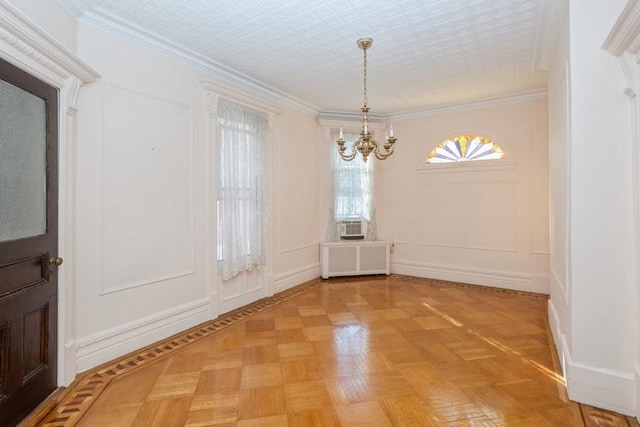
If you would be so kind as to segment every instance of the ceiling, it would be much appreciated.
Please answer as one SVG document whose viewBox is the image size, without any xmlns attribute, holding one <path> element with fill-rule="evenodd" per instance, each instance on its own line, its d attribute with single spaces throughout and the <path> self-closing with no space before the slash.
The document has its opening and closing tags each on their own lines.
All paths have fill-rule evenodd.
<svg viewBox="0 0 640 427">
<path fill-rule="evenodd" d="M 80 19 L 145 44 L 203 68 L 227 81 L 279 96 L 321 113 L 358 112 L 363 100 L 363 56 L 355 41 L 363 37 L 373 37 L 373 46 L 368 51 L 368 93 L 371 112 L 376 115 L 394 115 L 438 107 L 544 90 L 546 86 L 546 67 L 562 12 L 562 0 L 59 0 Z"/>
</svg>

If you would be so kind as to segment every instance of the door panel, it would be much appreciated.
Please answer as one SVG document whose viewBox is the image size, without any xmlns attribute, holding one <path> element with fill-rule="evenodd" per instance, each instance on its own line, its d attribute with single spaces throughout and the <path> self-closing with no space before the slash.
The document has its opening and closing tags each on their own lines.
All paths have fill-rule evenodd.
<svg viewBox="0 0 640 427">
<path fill-rule="evenodd" d="M 57 250 L 58 234 L 57 227 L 58 215 L 57 211 L 58 99 L 57 90 L 0 59 L 0 426 L 13 426 L 26 416 L 56 388 L 57 352 L 57 266 L 59 262 Z"/>
</svg>

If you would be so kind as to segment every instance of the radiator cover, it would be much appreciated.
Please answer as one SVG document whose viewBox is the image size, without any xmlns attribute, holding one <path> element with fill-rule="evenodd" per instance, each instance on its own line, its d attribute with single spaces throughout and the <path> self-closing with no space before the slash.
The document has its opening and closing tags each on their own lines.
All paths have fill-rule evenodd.
<svg viewBox="0 0 640 427">
<path fill-rule="evenodd" d="M 330 277 L 363 275 L 376 274 L 390 274 L 390 242 L 382 241 L 342 241 L 340 242 L 325 242 L 320 244 L 320 252 L 321 272 L 322 278 L 326 279 Z"/>
</svg>

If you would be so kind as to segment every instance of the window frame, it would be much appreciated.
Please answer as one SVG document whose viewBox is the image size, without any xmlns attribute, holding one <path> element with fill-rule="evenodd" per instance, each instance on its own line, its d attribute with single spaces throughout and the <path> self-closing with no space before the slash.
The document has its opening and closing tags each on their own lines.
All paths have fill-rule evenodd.
<svg viewBox="0 0 640 427">
<path fill-rule="evenodd" d="M 420 159 L 420 163 L 416 169 L 417 174 L 430 174 L 453 173 L 475 172 L 508 170 L 512 170 L 517 168 L 518 164 L 516 160 L 514 151 L 511 148 L 508 140 L 492 131 L 485 131 L 481 129 L 465 130 L 458 129 L 452 132 L 449 132 L 439 138 L 426 149 Z M 439 145 L 446 140 L 450 140 L 461 135 L 471 135 L 483 137 L 493 142 L 499 146 L 504 154 L 503 159 L 496 159 L 446 162 L 428 163 L 426 161 L 431 152 Z"/>
</svg>

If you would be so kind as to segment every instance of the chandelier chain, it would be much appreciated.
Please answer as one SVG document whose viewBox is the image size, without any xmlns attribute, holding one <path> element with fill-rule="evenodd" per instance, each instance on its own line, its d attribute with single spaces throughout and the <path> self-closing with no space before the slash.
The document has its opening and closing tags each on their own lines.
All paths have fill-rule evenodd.
<svg viewBox="0 0 640 427">
<path fill-rule="evenodd" d="M 364 64 L 363 68 L 364 72 L 363 71 L 364 92 L 364 106 L 368 105 L 367 84 L 367 48 L 363 49 L 364 55 Z"/>
</svg>

